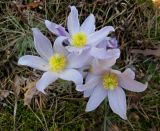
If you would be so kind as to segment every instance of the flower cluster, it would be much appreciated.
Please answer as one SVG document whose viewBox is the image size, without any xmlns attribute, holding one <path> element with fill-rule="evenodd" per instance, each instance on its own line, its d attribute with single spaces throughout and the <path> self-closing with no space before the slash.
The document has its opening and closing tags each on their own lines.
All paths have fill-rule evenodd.
<svg viewBox="0 0 160 131">
<path fill-rule="evenodd" d="M 84 93 L 84 97 L 90 97 L 86 107 L 86 111 L 91 111 L 97 108 L 106 97 L 108 97 L 109 104 L 113 112 L 119 115 L 122 119 L 127 119 L 126 114 L 126 96 L 123 89 L 135 92 L 142 92 L 147 88 L 147 84 L 143 84 L 135 80 L 135 73 L 129 68 L 122 72 L 112 69 L 113 66 L 116 62 L 120 55 L 120 50 L 118 47 L 118 43 L 117 39 L 113 37 L 108 37 L 109 33 L 114 32 L 114 28 L 111 26 L 106 26 L 101 29 L 97 31 L 95 25 L 95 18 L 93 14 L 90 14 L 80 26 L 78 16 L 78 12 L 75 6 L 70 6 L 71 11 L 67 20 L 67 28 L 68 32 L 60 25 L 51 22 L 45 19 L 45 25 L 51 32 L 57 36 L 56 40 L 54 41 L 53 48 L 49 39 L 41 33 L 39 29 L 35 28 L 32 29 L 33 33 L 35 48 L 38 52 L 39 56 L 26 55 L 21 57 L 18 62 L 19 65 L 23 65 L 31 67 L 40 70 L 44 71 L 44 73 L 40 79 L 36 84 L 36 88 L 40 91 L 44 93 L 48 85 L 55 81 L 59 78 L 65 80 L 74 82 L 76 86 L 76 90 Z M 89 72 L 84 72 L 87 68 Z"/>
</svg>

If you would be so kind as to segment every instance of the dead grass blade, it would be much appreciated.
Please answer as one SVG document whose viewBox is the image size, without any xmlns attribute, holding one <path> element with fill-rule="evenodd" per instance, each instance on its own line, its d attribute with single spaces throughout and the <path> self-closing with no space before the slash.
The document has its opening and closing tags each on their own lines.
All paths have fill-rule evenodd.
<svg viewBox="0 0 160 131">
<path fill-rule="evenodd" d="M 0 90 L 0 98 L 5 98 L 9 96 L 10 92 L 11 91 L 5 90 Z"/>
<path fill-rule="evenodd" d="M 159 46 L 155 49 L 147 49 L 143 50 L 137 49 L 133 49 L 132 48 L 131 53 L 138 54 L 144 54 L 142 55 L 147 56 L 152 55 L 156 57 L 160 57 L 160 46 Z"/>
<path fill-rule="evenodd" d="M 18 94 L 19 96 L 21 86 L 19 85 L 21 85 L 21 81 L 22 81 L 20 77 L 16 75 L 14 81 L 14 88 L 13 86 L 14 93 L 16 98 L 18 98 Z"/>
<path fill-rule="evenodd" d="M 36 82 L 31 82 L 30 84 L 29 82 L 25 88 L 27 90 L 24 95 L 24 105 L 25 105 L 29 106 L 33 97 L 33 96 L 38 94 L 38 91 L 35 86 Z"/>
</svg>

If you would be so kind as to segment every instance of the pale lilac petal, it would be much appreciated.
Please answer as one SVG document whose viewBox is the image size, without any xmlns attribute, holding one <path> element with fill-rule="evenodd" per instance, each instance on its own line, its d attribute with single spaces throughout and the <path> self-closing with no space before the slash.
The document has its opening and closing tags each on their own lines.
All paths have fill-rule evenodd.
<svg viewBox="0 0 160 131">
<path fill-rule="evenodd" d="M 86 90 L 83 92 L 83 97 L 86 97 L 84 98 L 89 97 L 90 97 L 94 90 L 94 88 Z"/>
<path fill-rule="evenodd" d="M 20 65 L 24 65 L 32 68 L 44 71 L 47 71 L 49 68 L 48 63 L 40 57 L 36 56 L 28 55 L 27 55 L 20 57 L 20 59 L 18 61 L 19 66 Z"/>
<path fill-rule="evenodd" d="M 112 69 L 111 68 L 110 72 L 114 73 L 118 76 L 122 74 L 121 71 Z"/>
<path fill-rule="evenodd" d="M 97 47 L 100 48 L 110 49 L 114 49 L 118 48 L 118 42 L 116 38 L 114 37 L 105 37 L 104 40 L 97 44 Z"/>
<path fill-rule="evenodd" d="M 88 35 L 94 32 L 95 30 L 95 18 L 93 14 L 90 14 L 85 20 L 82 24 L 80 28 L 80 31 L 83 32 Z"/>
<path fill-rule="evenodd" d="M 107 48 L 112 49 L 118 48 L 118 42 L 116 38 L 115 37 L 111 38 L 113 37 L 107 37 L 110 39 L 106 40 L 106 42 Z"/>
<path fill-rule="evenodd" d="M 90 66 L 91 65 L 86 65 L 88 66 L 84 66 L 80 68 L 77 68 L 77 69 L 82 75 L 84 79 L 88 74 L 88 70 Z"/>
<path fill-rule="evenodd" d="M 94 46 L 98 44 L 111 32 L 115 31 L 113 27 L 111 26 L 107 26 L 101 29 L 102 30 L 96 31 L 96 32 L 91 34 L 91 35 L 88 36 L 88 39 L 87 44 L 92 45 L 90 46 Z"/>
<path fill-rule="evenodd" d="M 100 75 L 101 74 L 105 71 L 103 67 L 102 69 L 103 65 L 99 63 L 99 60 L 95 59 L 93 59 L 91 65 L 90 72 L 94 74 Z"/>
<path fill-rule="evenodd" d="M 69 33 L 67 32 L 66 32 L 65 28 L 60 25 L 59 25 L 47 20 L 45 20 L 45 24 L 49 31 L 50 31 L 54 34 L 58 36 L 64 36 L 69 37 Z"/>
<path fill-rule="evenodd" d="M 108 70 L 114 65 L 115 65 L 117 59 L 115 58 L 111 58 L 113 59 L 109 59 L 97 60 L 99 61 L 99 65 L 101 65 L 101 70 Z"/>
<path fill-rule="evenodd" d="M 107 50 L 104 48 L 100 48 L 92 47 L 90 51 L 90 55 L 96 58 L 101 59 L 105 59 L 103 58 L 107 57 Z"/>
<path fill-rule="evenodd" d="M 89 72 L 87 75 L 86 79 L 85 77 L 85 82 L 91 81 L 90 80 L 94 77 L 92 76 L 96 76 L 95 75 Z"/>
<path fill-rule="evenodd" d="M 95 46 L 98 48 L 102 48 L 107 49 L 106 46 L 107 48 L 107 43 L 108 37 L 106 37 Z"/>
<path fill-rule="evenodd" d="M 102 71 L 109 70 L 113 67 L 111 66 L 114 66 L 116 62 L 117 58 L 117 56 L 113 56 L 112 58 L 103 59 L 99 59 L 97 60 L 97 64 L 99 67 L 99 69 L 100 67 Z M 120 74 L 122 73 L 116 70 L 114 71 L 116 74 Z M 93 68 L 96 70 L 96 67 Z"/>
<path fill-rule="evenodd" d="M 53 54 L 53 50 L 52 45 L 50 41 L 47 37 L 42 34 L 38 28 L 32 28 L 34 39 L 34 41 L 35 47 L 40 56 L 46 60 L 49 60 L 50 58 Z"/>
<path fill-rule="evenodd" d="M 45 72 L 40 79 L 36 84 L 37 91 L 38 90 L 44 93 L 45 93 L 44 89 L 47 88 L 48 85 L 57 80 L 57 77 L 54 73 L 50 72 Z"/>
<path fill-rule="evenodd" d="M 127 119 L 126 112 L 127 109 L 126 104 L 126 97 L 125 93 L 122 88 L 117 87 L 116 89 L 112 90 L 108 90 L 108 96 L 109 104 L 113 112 L 117 114 L 122 118 L 126 120 Z"/>
<path fill-rule="evenodd" d="M 91 73 L 96 74 L 98 75 L 103 73 L 107 71 L 110 71 L 112 66 L 115 64 L 116 60 L 117 59 L 112 58 L 114 59 L 105 59 L 101 60 L 97 59 L 93 59 L 92 63 L 91 64 L 91 71 L 90 69 Z"/>
<path fill-rule="evenodd" d="M 63 45 L 63 40 L 64 42 L 67 38 L 68 37 L 60 36 L 59 38 L 58 36 L 54 43 L 53 48 L 56 53 L 60 53 L 65 55 L 66 57 L 69 53 L 65 47 Z"/>
<path fill-rule="evenodd" d="M 121 74 L 124 76 L 130 78 L 134 80 L 135 79 L 135 75 L 134 71 L 133 71 L 129 68 L 128 68 Z"/>
<path fill-rule="evenodd" d="M 88 50 L 84 51 L 80 54 L 80 55 L 76 53 L 70 53 L 68 57 L 68 68 L 81 68 L 81 67 L 89 65 L 92 59 L 92 58 L 88 52 Z"/>
<path fill-rule="evenodd" d="M 127 90 L 135 92 L 141 92 L 145 91 L 148 85 L 148 83 L 144 84 L 132 79 L 131 77 L 134 77 L 132 76 L 128 77 L 128 75 L 122 75 L 124 74 L 120 75 L 119 76 L 119 80 L 120 86 Z"/>
<path fill-rule="evenodd" d="M 78 16 L 78 12 L 75 6 L 72 6 L 70 7 L 71 11 L 68 17 L 67 26 L 69 32 L 71 36 L 76 33 L 79 32 L 80 25 L 79 22 Z"/>
<path fill-rule="evenodd" d="M 106 54 L 108 56 L 103 59 L 118 59 L 120 56 L 120 49 L 107 49 Z"/>
<path fill-rule="evenodd" d="M 86 84 L 78 85 L 76 86 L 76 90 L 79 91 L 83 91 L 91 89 L 95 87 L 100 83 L 100 78 L 102 77 L 95 75 L 90 75 L 89 77 L 91 78 L 87 79 L 89 80 L 84 83 Z"/>
<path fill-rule="evenodd" d="M 120 54 L 120 50 L 118 49 L 110 49 L 106 50 L 105 48 L 100 48 L 92 47 L 90 51 L 90 54 L 94 57 L 100 59 L 114 59 L 112 58 L 116 59 L 119 58 Z"/>
<path fill-rule="evenodd" d="M 97 55 L 93 54 L 97 52 L 95 51 L 91 52 L 91 55 L 97 58 L 97 59 L 93 61 L 91 65 L 92 65 L 93 69 L 93 70 L 95 73 L 97 69 L 99 72 L 104 72 L 102 71 L 109 70 L 116 62 L 117 58 L 119 58 L 120 52 L 120 50 L 118 49 L 113 49 L 105 51 L 104 50 L 104 54 L 106 54 L 106 57 L 104 57 L 103 52 L 103 50 L 101 54 L 100 52 L 101 48 L 100 51 L 97 47 L 98 51 Z"/>
<path fill-rule="evenodd" d="M 83 82 L 83 77 L 80 73 L 80 72 L 74 69 L 67 69 L 65 70 L 61 73 L 60 73 L 59 77 L 64 80 L 71 81 L 72 81 L 77 85 L 84 83 Z"/>
<path fill-rule="evenodd" d="M 75 53 L 80 55 L 83 51 L 88 49 L 88 47 L 81 48 L 77 48 L 73 46 L 67 46 L 65 47 L 69 52 L 74 53 Z"/>
<path fill-rule="evenodd" d="M 107 90 L 106 90 L 100 85 L 98 85 L 94 90 L 90 97 L 88 102 L 86 106 L 86 111 L 85 109 L 86 112 L 91 111 L 97 108 L 105 98 L 107 95 Z"/>
</svg>

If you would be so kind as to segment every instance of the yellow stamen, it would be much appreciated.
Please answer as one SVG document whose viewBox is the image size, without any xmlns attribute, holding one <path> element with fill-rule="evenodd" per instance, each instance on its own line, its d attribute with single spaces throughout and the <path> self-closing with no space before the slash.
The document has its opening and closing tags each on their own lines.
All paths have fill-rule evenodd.
<svg viewBox="0 0 160 131">
<path fill-rule="evenodd" d="M 80 48 L 84 47 L 87 42 L 87 38 L 85 34 L 83 32 L 79 32 L 75 34 L 72 36 L 72 44 L 76 47 Z"/>
<path fill-rule="evenodd" d="M 52 71 L 56 72 L 60 72 L 61 71 L 66 67 L 67 61 L 64 55 L 60 54 L 56 53 L 58 54 L 56 54 L 52 56 L 51 57 L 49 61 L 49 64 Z"/>
<path fill-rule="evenodd" d="M 102 83 L 104 88 L 107 89 L 113 90 L 113 89 L 117 88 L 118 84 L 118 79 L 116 75 L 116 74 L 109 72 L 108 72 L 104 74 L 102 78 Z"/>
</svg>

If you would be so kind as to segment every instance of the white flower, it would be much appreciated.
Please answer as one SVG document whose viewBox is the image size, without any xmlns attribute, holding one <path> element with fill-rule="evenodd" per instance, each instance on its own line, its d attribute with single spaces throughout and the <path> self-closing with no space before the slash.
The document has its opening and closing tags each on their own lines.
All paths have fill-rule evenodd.
<svg viewBox="0 0 160 131">
<path fill-rule="evenodd" d="M 110 32 L 114 31 L 114 28 L 111 26 L 107 26 L 98 31 L 95 31 L 95 18 L 93 14 L 90 14 L 82 24 L 80 27 L 80 25 L 78 17 L 78 12 L 75 6 L 71 6 L 71 11 L 68 17 L 67 26 L 69 33 L 65 31 L 65 29 L 61 26 L 51 22 L 47 20 L 45 22 L 46 26 L 50 31 L 58 36 L 63 36 L 67 37 L 70 44 L 70 45 L 66 47 L 70 52 L 76 52 L 81 53 L 82 51 L 95 46 L 107 36 Z"/>
<path fill-rule="evenodd" d="M 109 104 L 113 112 L 119 115 L 121 118 L 126 119 L 127 119 L 126 112 L 127 109 L 126 104 L 126 96 L 122 88 L 123 88 L 130 91 L 136 92 L 140 92 L 144 91 L 147 87 L 147 84 L 143 84 L 135 80 L 135 73 L 130 69 L 129 68 L 127 69 L 122 73 L 119 71 L 111 69 L 108 65 L 110 64 L 94 63 L 93 67 L 94 72 L 88 74 L 86 81 L 84 85 L 79 85 L 77 86 L 77 90 L 82 91 L 84 91 L 84 95 L 85 97 L 89 97 L 89 100 L 86 107 L 86 111 L 91 111 L 97 108 L 106 97 L 108 97 Z M 103 62 L 106 63 L 106 62 L 107 61 Z M 115 62 L 110 62 L 113 63 Z"/>
<path fill-rule="evenodd" d="M 80 58 L 79 60 L 79 56 L 75 56 L 75 55 L 68 52 L 61 44 L 66 38 L 62 37 L 58 38 L 54 43 L 54 44 L 53 48 L 52 45 L 48 38 L 43 35 L 37 28 L 33 28 L 32 31 L 33 31 L 34 41 L 35 47 L 40 56 L 41 57 L 37 56 L 27 55 L 23 56 L 19 59 L 18 64 L 27 66 L 40 70 L 45 71 L 40 80 L 37 82 L 36 87 L 38 90 L 44 93 L 45 93 L 44 90 L 47 86 L 59 78 L 63 79 L 64 80 L 73 81 L 76 85 L 81 84 L 82 84 L 83 80 L 83 78 L 80 72 L 73 68 L 78 68 L 82 67 L 84 63 L 87 59 L 85 58 L 85 54 L 81 54 L 81 59 L 82 57 L 84 58 L 83 62 Z"/>
</svg>

